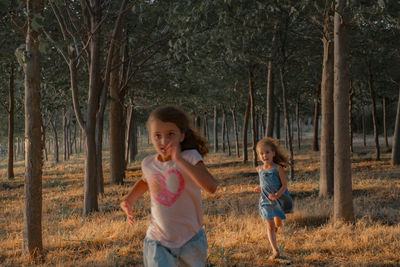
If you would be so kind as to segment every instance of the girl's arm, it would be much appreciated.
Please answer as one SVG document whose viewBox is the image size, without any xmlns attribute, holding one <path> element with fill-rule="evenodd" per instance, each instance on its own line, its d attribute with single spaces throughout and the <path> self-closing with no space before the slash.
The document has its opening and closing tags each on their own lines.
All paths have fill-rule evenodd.
<svg viewBox="0 0 400 267">
<path fill-rule="evenodd" d="M 199 162 L 195 165 L 193 165 L 181 157 L 179 157 L 175 159 L 175 160 L 185 172 L 187 172 L 189 175 L 195 182 L 199 187 L 210 193 L 214 193 L 216 191 L 217 187 L 217 183 L 213 176 L 211 175 L 202 161 Z"/>
<path fill-rule="evenodd" d="M 259 184 L 254 190 L 256 192 L 261 192 L 261 189 Z M 256 169 L 258 173 L 260 172 L 260 168 L 262 168 L 258 165 L 257 167 L 256 165 Z"/>
<path fill-rule="evenodd" d="M 121 209 L 126 213 L 129 224 L 133 225 L 134 223 L 134 215 L 131 205 L 139 198 L 149 189 L 148 186 L 147 182 L 143 178 L 136 182 L 130 191 L 124 199 L 120 204 Z"/>
<path fill-rule="evenodd" d="M 286 174 L 284 170 L 281 166 L 278 166 L 277 170 L 281 181 L 282 186 L 281 187 L 278 191 L 278 192 L 275 193 L 277 198 L 279 198 L 287 189 L 287 185 Z"/>
</svg>

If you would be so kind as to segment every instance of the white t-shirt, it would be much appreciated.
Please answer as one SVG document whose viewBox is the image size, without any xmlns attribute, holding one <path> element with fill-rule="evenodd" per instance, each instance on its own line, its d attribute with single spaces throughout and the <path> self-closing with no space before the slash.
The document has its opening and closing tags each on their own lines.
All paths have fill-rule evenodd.
<svg viewBox="0 0 400 267">
<path fill-rule="evenodd" d="M 203 221 L 202 202 L 200 188 L 174 161 L 160 162 L 157 154 L 146 157 L 142 162 L 142 170 L 144 177 L 149 187 L 151 198 L 151 219 L 149 227 L 146 234 L 147 238 L 159 241 L 164 246 L 171 248 L 178 248 L 184 245 L 188 241 L 201 229 Z M 190 163 L 195 165 L 203 159 L 197 150 L 193 149 L 187 150 L 181 152 L 182 157 Z"/>
</svg>

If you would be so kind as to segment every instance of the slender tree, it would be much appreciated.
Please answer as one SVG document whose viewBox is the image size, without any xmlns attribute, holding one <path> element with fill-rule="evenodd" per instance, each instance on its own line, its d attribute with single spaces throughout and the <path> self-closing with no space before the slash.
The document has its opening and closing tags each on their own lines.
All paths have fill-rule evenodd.
<svg viewBox="0 0 400 267">
<path fill-rule="evenodd" d="M 24 188 L 25 194 L 25 199 L 23 235 L 23 243 L 24 251 L 36 262 L 42 259 L 43 255 L 42 234 L 42 167 L 43 163 L 42 122 L 40 103 L 40 64 L 39 37 L 41 28 L 40 23 L 44 6 L 43 1 L 37 0 L 26 0 L 27 23 L 26 44 L 26 55 L 24 64 L 25 82 L 25 141 L 26 139 L 25 153 L 25 184 Z"/>
<path fill-rule="evenodd" d="M 334 221 L 354 221 L 352 190 L 350 148 L 348 107 L 349 103 L 349 86 L 348 45 L 349 9 L 346 4 L 346 0 L 336 0 L 334 20 L 334 123 L 335 127 L 334 134 L 334 171 L 335 175 L 334 186 Z"/>
</svg>

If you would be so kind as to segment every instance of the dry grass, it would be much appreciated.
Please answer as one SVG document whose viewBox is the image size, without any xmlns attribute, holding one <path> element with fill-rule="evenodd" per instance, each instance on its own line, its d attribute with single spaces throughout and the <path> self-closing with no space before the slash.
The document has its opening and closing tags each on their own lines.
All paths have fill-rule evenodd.
<svg viewBox="0 0 400 267">
<path fill-rule="evenodd" d="M 318 199 L 318 174 L 319 170 L 318 153 L 307 150 L 296 151 L 296 180 L 289 183 L 289 189 L 295 200 L 295 211 L 288 219 L 278 233 L 278 243 L 287 259 L 271 263 L 267 259 L 271 251 L 267 238 L 265 225 L 258 214 L 258 194 L 253 191 L 259 180 L 251 164 L 244 165 L 233 157 L 229 158 L 221 154 L 211 154 L 205 159 L 210 170 L 219 181 L 220 185 L 215 194 L 204 194 L 205 228 L 209 244 L 209 266 L 266 266 L 292 264 L 293 266 L 340 265 L 400 265 L 400 169 L 391 166 L 389 162 L 389 154 L 383 154 L 383 160 L 379 162 L 373 160 L 373 149 L 369 148 L 368 153 L 353 154 L 353 192 L 356 220 L 356 224 L 334 224 L 331 219 L 333 208 L 332 199 Z M 83 160 L 81 154 L 64 163 L 56 164 L 51 161 L 45 163 L 43 181 L 43 240 L 46 253 L 44 266 L 142 266 L 142 244 L 149 218 L 149 198 L 148 194 L 136 204 L 137 224 L 130 228 L 118 206 L 119 202 L 133 184 L 141 175 L 139 162 L 129 165 L 125 186 L 117 186 L 109 184 L 108 164 L 105 163 L 105 195 L 99 198 L 100 212 L 83 219 L 81 213 L 83 201 Z M 0 266 L 26 266 L 28 263 L 22 251 L 23 199 L 23 161 L 16 162 L 16 178 L 12 182 L 5 179 L 6 163 L 4 159 L 0 164 L 0 242 L 2 246 L 0 253 Z M 151 149 L 145 148 L 142 156 L 149 153 Z M 105 152 L 105 162 L 109 159 Z"/>
</svg>

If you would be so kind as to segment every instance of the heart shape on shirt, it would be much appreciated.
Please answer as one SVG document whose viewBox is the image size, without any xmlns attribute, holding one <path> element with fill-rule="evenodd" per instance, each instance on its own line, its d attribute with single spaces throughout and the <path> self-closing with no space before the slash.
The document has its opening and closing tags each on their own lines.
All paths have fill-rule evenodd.
<svg viewBox="0 0 400 267">
<path fill-rule="evenodd" d="M 181 194 L 184 187 L 184 180 L 183 176 L 179 170 L 175 169 L 168 170 L 164 175 L 157 173 L 153 174 L 150 178 L 150 187 L 152 188 L 151 193 L 154 199 L 156 199 L 159 203 L 168 207 L 175 203 Z M 174 187 L 175 190 L 171 191 L 168 187 Z"/>
</svg>

